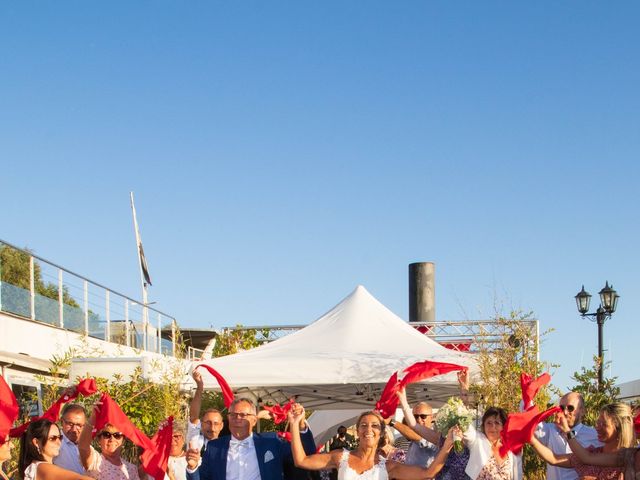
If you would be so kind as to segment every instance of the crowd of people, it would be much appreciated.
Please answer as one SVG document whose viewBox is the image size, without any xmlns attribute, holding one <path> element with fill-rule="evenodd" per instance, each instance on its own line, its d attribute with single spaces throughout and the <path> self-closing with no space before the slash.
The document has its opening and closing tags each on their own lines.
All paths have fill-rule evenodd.
<svg viewBox="0 0 640 480">
<path fill-rule="evenodd" d="M 215 409 L 201 410 L 204 389 L 201 374 L 194 370 L 196 389 L 190 404 L 188 423 L 184 426 L 176 423 L 173 427 L 165 480 L 316 480 L 318 471 L 331 472 L 337 480 L 457 480 L 519 480 L 523 478 L 521 453 L 503 450 L 503 431 L 509 415 L 502 408 L 486 407 L 477 428 L 472 424 L 463 431 L 457 425 L 442 433 L 435 430 L 432 406 L 422 401 L 410 407 L 403 387 L 396 393 L 403 412 L 403 421 L 383 417 L 375 410 L 363 412 L 355 422 L 353 437 L 343 425 L 326 448 L 317 449 L 307 422 L 303 405 L 291 402 L 287 408 L 288 439 L 273 432 L 257 433 L 253 431 L 260 418 L 272 418 L 273 412 L 259 409 L 249 398 L 237 398 L 229 405 L 227 414 Z M 594 429 L 582 423 L 585 407 L 582 395 L 571 391 L 560 399 L 555 422 L 539 422 L 528 443 L 547 464 L 546 479 L 551 480 L 640 480 L 640 455 L 634 431 L 632 410 L 627 404 L 615 403 L 603 407 Z M 21 437 L 16 479 L 33 480 L 146 480 L 145 470 L 122 458 L 122 450 L 126 437 L 116 425 L 106 424 L 96 433 L 96 408 L 89 413 L 79 403 L 67 403 L 61 411 L 60 425 L 44 417 L 30 422 Z M 1 465 L 11 458 L 12 443 L 7 434 L 0 441 L 0 477 L 9 480 Z M 464 370 L 458 373 L 461 399 L 468 400 L 469 374 Z M 461 450 L 453 449 L 455 439 L 461 439 L 464 446 Z"/>
</svg>

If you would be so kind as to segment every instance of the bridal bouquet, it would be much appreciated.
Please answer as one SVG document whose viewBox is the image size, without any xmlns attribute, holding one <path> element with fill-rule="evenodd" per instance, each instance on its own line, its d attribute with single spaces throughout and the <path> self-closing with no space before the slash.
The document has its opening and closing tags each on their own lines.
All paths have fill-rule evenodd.
<svg viewBox="0 0 640 480">
<path fill-rule="evenodd" d="M 438 411 L 435 418 L 435 422 L 436 430 L 444 436 L 448 433 L 449 429 L 457 425 L 463 432 L 466 431 L 474 420 L 474 415 L 472 411 L 468 409 L 460 399 L 456 397 L 450 397 L 447 401 Z M 455 438 L 454 443 L 454 450 L 458 453 L 463 452 L 463 444 L 461 438 Z"/>
</svg>

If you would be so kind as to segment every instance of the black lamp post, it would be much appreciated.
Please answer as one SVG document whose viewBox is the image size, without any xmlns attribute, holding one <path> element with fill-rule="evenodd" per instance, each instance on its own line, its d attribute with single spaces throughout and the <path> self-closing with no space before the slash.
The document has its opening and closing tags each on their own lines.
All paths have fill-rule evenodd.
<svg viewBox="0 0 640 480">
<path fill-rule="evenodd" d="M 603 343 L 603 327 L 606 320 L 610 318 L 615 311 L 617 307 L 619 296 L 615 290 L 610 286 L 607 281 L 603 289 L 599 293 L 601 303 L 595 313 L 588 313 L 591 296 L 588 292 L 586 292 L 583 285 L 581 290 L 575 297 L 578 310 L 582 317 L 589 317 L 590 320 L 596 322 L 598 326 L 598 356 L 599 360 L 598 379 L 598 387 L 601 388 L 604 382 L 603 371 L 604 366 Z"/>
</svg>

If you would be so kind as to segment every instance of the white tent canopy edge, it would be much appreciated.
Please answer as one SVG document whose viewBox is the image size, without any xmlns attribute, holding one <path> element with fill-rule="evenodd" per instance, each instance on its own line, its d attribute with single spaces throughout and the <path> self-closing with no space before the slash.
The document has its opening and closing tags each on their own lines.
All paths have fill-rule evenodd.
<svg viewBox="0 0 640 480">
<path fill-rule="evenodd" d="M 469 368 L 472 378 L 477 375 L 478 368 L 473 354 L 449 350 L 413 328 L 378 301 L 362 286 L 358 286 L 355 290 L 331 310 L 303 329 L 260 347 L 204 362 L 219 372 L 229 383 L 237 397 L 248 397 L 259 403 L 283 403 L 293 396 L 308 409 L 354 409 L 365 410 L 373 407 L 389 377 L 396 371 L 400 371 L 415 363 L 426 360 L 458 364 Z M 426 400 L 436 407 L 458 392 L 456 373 L 452 372 L 409 386 L 406 390 L 411 401 Z M 215 390 L 219 388 L 215 378 L 202 369 L 205 388 Z"/>
</svg>

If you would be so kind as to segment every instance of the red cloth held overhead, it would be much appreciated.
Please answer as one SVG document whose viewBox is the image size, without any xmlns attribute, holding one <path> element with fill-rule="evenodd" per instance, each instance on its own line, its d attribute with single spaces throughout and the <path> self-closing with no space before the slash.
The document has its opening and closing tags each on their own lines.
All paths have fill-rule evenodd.
<svg viewBox="0 0 640 480">
<path fill-rule="evenodd" d="M 193 369 L 201 368 L 201 367 L 207 370 L 209 373 L 215 377 L 221 389 L 224 403 L 226 408 L 229 408 L 234 399 L 234 395 L 232 390 L 222 375 L 220 374 L 214 369 L 208 365 L 204 364 L 200 364 Z"/>
<path fill-rule="evenodd" d="M 509 414 L 506 422 L 501 433 L 502 444 L 499 450 L 500 455 L 504 457 L 509 451 L 519 455 L 525 443 L 529 442 L 537 425 L 550 416 L 561 411 L 559 406 L 553 407 L 541 413 L 539 412 L 538 407 L 534 406 L 524 412 Z"/>
<path fill-rule="evenodd" d="M 271 413 L 274 423 L 278 424 L 282 423 L 287 420 L 288 413 L 291 409 L 293 404 L 295 403 L 295 399 L 291 398 L 288 402 L 283 405 L 282 406 L 278 404 L 271 406 L 263 406 L 263 408 Z"/>
<path fill-rule="evenodd" d="M 11 389 L 5 381 L 4 377 L 0 376 L 0 440 L 4 441 L 18 416 L 19 412 L 19 407 L 16 399 Z"/>
<path fill-rule="evenodd" d="M 171 416 L 161 423 L 157 432 L 150 440 L 154 446 L 153 449 L 146 449 L 140 456 L 141 463 L 146 473 L 156 480 L 164 480 L 170 454 L 173 434 L 173 417 Z"/>
<path fill-rule="evenodd" d="M 96 415 L 94 428 L 92 433 L 94 437 L 99 432 L 108 424 L 112 425 L 125 435 L 130 440 L 135 444 L 145 449 L 149 449 L 153 450 L 154 446 L 149 438 L 133 424 L 119 406 L 107 393 L 103 393 L 101 397 L 99 407 L 96 407 Z"/>
<path fill-rule="evenodd" d="M 64 404 L 77 398 L 81 394 L 84 396 L 88 396 L 97 392 L 97 388 L 95 380 L 90 378 L 79 382 L 75 389 L 73 394 L 64 393 L 51 407 L 44 412 L 42 416 L 33 418 L 27 422 L 11 430 L 9 434 L 13 437 L 20 437 L 26 430 L 29 424 L 34 421 L 42 418 L 50 420 L 52 422 L 57 422 L 59 419 L 61 409 Z"/>
<path fill-rule="evenodd" d="M 375 408 L 380 413 L 383 418 L 387 418 L 394 415 L 398 405 L 399 401 L 397 394 L 399 390 L 398 373 L 394 371 L 394 374 L 390 377 L 381 394 L 380 398 L 377 402 Z"/>
<path fill-rule="evenodd" d="M 541 387 L 548 384 L 552 377 L 546 372 L 535 379 L 530 375 L 523 372 L 520 377 L 522 396 L 525 410 L 534 405 L 534 399 Z"/>
<path fill-rule="evenodd" d="M 466 370 L 468 367 L 458 365 L 454 364 L 430 361 L 424 361 L 422 362 L 418 362 L 408 367 L 404 371 L 405 375 L 400 382 L 400 389 L 404 388 L 408 385 L 431 377 L 448 373 L 454 371 Z"/>
</svg>

